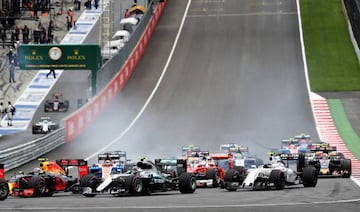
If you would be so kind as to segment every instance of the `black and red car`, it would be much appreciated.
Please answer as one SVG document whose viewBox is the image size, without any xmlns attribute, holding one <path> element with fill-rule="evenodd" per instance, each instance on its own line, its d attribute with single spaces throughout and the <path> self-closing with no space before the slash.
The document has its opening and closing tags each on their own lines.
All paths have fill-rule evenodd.
<svg viewBox="0 0 360 212">
<path fill-rule="evenodd" d="M 44 110 L 46 112 L 67 112 L 69 108 L 69 100 L 64 100 L 62 94 L 63 93 L 54 93 L 51 100 L 47 100 L 45 101 Z"/>
<path fill-rule="evenodd" d="M 60 192 L 66 192 L 70 191 L 76 193 L 81 192 L 78 178 L 74 178 L 68 175 L 68 166 L 77 166 L 79 171 L 79 176 L 80 178 L 88 173 L 87 161 L 80 159 L 63 159 L 55 161 L 48 161 L 45 159 L 40 159 L 40 168 L 35 168 L 31 173 L 25 174 L 21 173 L 11 178 L 8 183 L 10 192 L 10 195 L 24 197 L 34 197 L 51 196 L 55 193 Z"/>
</svg>

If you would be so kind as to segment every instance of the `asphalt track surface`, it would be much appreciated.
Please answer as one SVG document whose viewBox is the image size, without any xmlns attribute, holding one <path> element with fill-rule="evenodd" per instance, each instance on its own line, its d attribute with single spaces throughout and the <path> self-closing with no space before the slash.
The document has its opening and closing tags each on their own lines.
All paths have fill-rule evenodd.
<svg viewBox="0 0 360 212">
<path fill-rule="evenodd" d="M 135 159 L 138 155 L 150 158 L 179 156 L 182 144 L 199 144 L 204 150 L 217 151 L 221 143 L 234 142 L 249 146 L 251 153 L 263 155 L 272 148 L 279 147 L 280 140 L 303 132 L 309 133 L 316 139 L 316 132 L 308 97 L 302 58 L 296 4 L 296 0 L 256 1 L 230 0 L 226 1 L 218 0 L 194 0 L 186 11 L 188 1 L 169 1 L 143 57 L 126 87 L 97 122 L 85 133 L 69 144 L 63 146 L 47 155 L 49 159 L 70 158 L 85 158 L 93 161 L 98 151 L 109 150 L 126 150 L 130 158 Z M 232 210 L 255 211 L 298 211 L 312 210 L 317 211 L 358 211 L 359 203 L 359 187 L 349 179 L 320 179 L 317 188 L 305 188 L 297 186 L 279 191 L 247 191 L 229 192 L 219 189 L 198 189 L 194 195 L 181 195 L 176 192 L 155 194 L 144 197 L 120 197 L 98 196 L 94 198 L 88 198 L 60 193 L 51 198 L 32 198 L 22 199 L 11 197 L 0 203 L 0 210 L 7 211 L 105 211 L 224 211 Z M 184 11 L 188 12 L 176 46 L 158 88 L 147 105 L 147 100 L 163 72 L 180 26 Z M 36 161 L 21 168 L 24 170 L 35 167 Z"/>
</svg>

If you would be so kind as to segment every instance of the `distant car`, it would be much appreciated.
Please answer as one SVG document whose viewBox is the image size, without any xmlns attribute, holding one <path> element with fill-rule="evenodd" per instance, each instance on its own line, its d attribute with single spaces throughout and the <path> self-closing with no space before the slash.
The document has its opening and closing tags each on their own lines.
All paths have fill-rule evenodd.
<svg viewBox="0 0 360 212">
<path fill-rule="evenodd" d="M 69 100 L 63 100 L 63 97 L 61 93 L 54 93 L 51 100 L 46 100 L 45 103 L 44 108 L 45 112 L 67 112 L 69 107 Z"/>
<path fill-rule="evenodd" d="M 102 48 L 101 52 L 103 60 L 108 60 L 118 54 L 119 54 L 120 50 L 125 46 L 125 41 L 120 39 L 121 40 L 114 40 L 106 42 L 104 47 Z"/>
<path fill-rule="evenodd" d="M 34 124 L 33 123 L 32 129 L 32 133 L 35 134 L 46 134 L 50 132 L 59 128 L 59 125 L 53 122 L 52 122 L 50 117 L 40 117 L 40 121 Z"/>
<path fill-rule="evenodd" d="M 124 30 L 119 30 L 117 31 L 116 31 L 112 37 L 112 40 L 124 40 L 122 41 L 127 42 L 129 41 L 130 33 L 128 31 Z"/>
<path fill-rule="evenodd" d="M 98 163 L 96 163 L 89 167 L 89 173 L 96 175 L 99 179 L 105 179 L 109 174 L 123 173 L 126 169 L 130 167 L 130 164 L 128 164 L 127 156 L 125 151 L 114 151 L 110 152 L 106 152 L 98 155 Z"/>
<path fill-rule="evenodd" d="M 322 143 L 318 145 L 313 145 L 311 148 L 311 152 L 307 154 L 306 162 L 308 166 L 315 167 L 319 175 L 323 175 L 335 177 L 340 177 L 349 178 L 352 173 L 352 166 L 351 159 L 346 158 L 342 153 L 337 151 L 335 146 L 331 146 L 328 144 Z"/>
</svg>

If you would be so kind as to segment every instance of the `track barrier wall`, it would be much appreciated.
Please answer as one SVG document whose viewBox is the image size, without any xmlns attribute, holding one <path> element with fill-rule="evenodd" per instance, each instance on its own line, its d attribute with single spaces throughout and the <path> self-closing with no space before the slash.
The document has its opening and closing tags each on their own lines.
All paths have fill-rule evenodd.
<svg viewBox="0 0 360 212">
<path fill-rule="evenodd" d="M 95 120 L 98 115 L 103 111 L 110 102 L 122 89 L 131 75 L 149 41 L 151 34 L 155 28 L 165 6 L 166 1 L 160 4 L 158 0 L 154 0 L 149 3 L 155 7 L 147 9 L 149 12 L 144 16 L 136 29 L 133 33 L 132 39 L 123 51 L 122 56 L 118 55 L 103 66 L 98 77 L 98 90 L 103 90 L 98 94 L 78 111 L 64 119 L 66 127 L 57 130 L 35 140 L 30 141 L 18 146 L 0 150 L 0 163 L 4 163 L 6 171 L 16 168 L 49 152 L 70 141 L 83 132 L 90 123 Z M 71 37 L 65 37 L 64 43 L 72 42 L 75 40 Z M 91 31 L 98 31 L 98 21 Z M 122 60 L 123 63 L 109 62 L 115 60 Z M 93 38 L 90 40 L 86 39 L 86 41 L 91 43 L 95 42 Z"/>
<path fill-rule="evenodd" d="M 98 90 L 103 89 L 85 105 L 79 110 L 65 118 L 65 135 L 66 142 L 70 142 L 87 129 L 87 128 L 106 108 L 115 97 L 123 88 L 130 77 L 141 57 L 157 24 L 166 4 L 166 1 L 161 2 L 156 5 L 157 0 L 154 3 L 155 9 L 149 8 L 136 30 L 138 34 L 134 34 L 129 46 L 133 45 L 134 47 L 130 54 L 128 52 L 128 57 L 126 57 L 126 50 L 130 52 L 131 49 L 124 49 L 121 53 L 114 58 L 107 64 L 105 64 L 103 68 L 99 73 L 99 79 L 97 82 Z M 107 80 L 111 77 L 110 82 Z"/>
</svg>

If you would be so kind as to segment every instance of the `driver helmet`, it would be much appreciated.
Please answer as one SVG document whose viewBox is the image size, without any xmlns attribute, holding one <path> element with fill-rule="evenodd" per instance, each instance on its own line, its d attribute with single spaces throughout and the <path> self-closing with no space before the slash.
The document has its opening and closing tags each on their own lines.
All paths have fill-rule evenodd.
<svg viewBox="0 0 360 212">
<path fill-rule="evenodd" d="M 41 169 L 37 167 L 33 169 L 34 175 L 38 175 L 40 173 Z"/>
<path fill-rule="evenodd" d="M 110 160 L 105 160 L 104 163 L 105 166 L 111 166 L 112 164 Z"/>
</svg>

